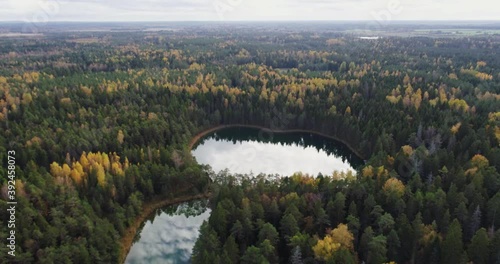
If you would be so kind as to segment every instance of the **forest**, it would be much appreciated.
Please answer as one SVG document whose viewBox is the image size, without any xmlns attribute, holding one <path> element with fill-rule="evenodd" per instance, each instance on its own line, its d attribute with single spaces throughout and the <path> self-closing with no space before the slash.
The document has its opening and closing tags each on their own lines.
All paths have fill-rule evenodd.
<svg viewBox="0 0 500 264">
<path fill-rule="evenodd" d="M 377 39 L 362 39 L 353 33 L 336 31 L 325 27 L 315 30 L 291 27 L 216 25 L 208 29 L 193 24 L 157 32 L 139 31 L 50 31 L 34 37 L 2 37 L 0 41 L 0 156 L 3 165 L 0 169 L 0 241 L 6 241 L 11 232 L 8 226 L 9 176 L 8 162 L 11 151 L 15 151 L 16 243 L 15 257 L 8 256 L 9 247 L 0 247 L 1 262 L 24 263 L 118 263 L 123 261 L 120 239 L 141 213 L 145 205 L 154 200 L 209 193 L 212 213 L 202 227 L 192 255 L 194 263 L 500 263 L 500 58 L 500 36 L 411 37 L 387 36 Z M 192 158 L 189 145 L 195 135 L 207 129 L 226 124 L 244 124 L 272 128 L 309 130 L 339 138 L 358 153 L 363 163 L 353 176 L 296 174 L 277 179 L 213 172 Z"/>
</svg>

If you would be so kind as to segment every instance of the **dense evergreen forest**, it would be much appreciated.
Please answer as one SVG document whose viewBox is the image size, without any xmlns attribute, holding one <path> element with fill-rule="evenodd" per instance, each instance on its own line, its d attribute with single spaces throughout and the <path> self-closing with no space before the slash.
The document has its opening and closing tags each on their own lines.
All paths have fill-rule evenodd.
<svg viewBox="0 0 500 264">
<path fill-rule="evenodd" d="M 281 30 L 259 26 L 238 28 L 222 25 L 206 28 L 191 25 L 184 28 L 157 32 L 45 32 L 42 36 L 0 38 L 0 152 L 1 164 L 8 164 L 8 151 L 15 151 L 16 229 L 16 258 L 8 256 L 8 247 L 0 247 L 1 262 L 31 263 L 117 263 L 120 259 L 120 239 L 148 201 L 211 192 L 211 218 L 202 227 L 193 254 L 194 263 L 500 263 L 500 37 L 493 36 L 441 38 L 433 37 L 385 37 L 378 39 L 361 39 L 350 33 L 336 33 L 331 29 L 309 30 L 291 27 Z M 279 179 L 214 173 L 196 162 L 190 153 L 189 142 L 198 132 L 223 124 L 248 124 L 274 129 L 303 129 L 335 136 L 359 153 L 365 162 L 353 177 L 296 175 Z M 8 166 L 0 167 L 0 241 L 7 241 L 9 188 Z"/>
</svg>

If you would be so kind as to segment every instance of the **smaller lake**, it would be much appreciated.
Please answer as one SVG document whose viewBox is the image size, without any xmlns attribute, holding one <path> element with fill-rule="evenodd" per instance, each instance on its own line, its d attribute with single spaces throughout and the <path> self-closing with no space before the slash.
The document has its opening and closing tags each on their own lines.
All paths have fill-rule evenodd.
<svg viewBox="0 0 500 264">
<path fill-rule="evenodd" d="M 198 163 L 210 165 L 216 173 L 227 168 L 230 173 L 255 174 L 263 173 L 268 174 L 277 174 L 283 176 L 291 176 L 296 172 L 300 172 L 315 176 L 320 173 L 324 175 L 332 175 L 333 171 L 343 171 L 354 170 L 364 162 L 343 144 L 332 139 L 311 133 L 294 132 L 288 133 L 271 133 L 257 128 L 239 127 L 232 127 L 219 130 L 203 137 L 193 148 L 192 153 Z"/>
<path fill-rule="evenodd" d="M 190 263 L 191 254 L 195 243 L 199 235 L 199 230 L 204 220 L 208 219 L 211 211 L 208 207 L 208 200 L 199 200 L 191 202 L 167 207 L 157 210 L 138 232 L 138 234 L 129 252 L 125 261 L 126 264 L 153 263 L 178 264 Z"/>
</svg>

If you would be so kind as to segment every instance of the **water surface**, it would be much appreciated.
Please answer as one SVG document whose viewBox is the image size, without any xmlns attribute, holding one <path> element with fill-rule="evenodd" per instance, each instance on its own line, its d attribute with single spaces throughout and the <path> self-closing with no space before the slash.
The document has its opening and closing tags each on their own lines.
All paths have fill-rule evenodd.
<svg viewBox="0 0 500 264">
<path fill-rule="evenodd" d="M 316 176 L 320 173 L 324 175 L 331 175 L 334 170 L 341 171 L 353 170 L 363 162 L 344 145 L 332 139 L 310 133 L 271 133 L 261 129 L 242 127 L 233 127 L 216 131 L 203 137 L 194 147 L 192 153 L 198 163 L 210 165 L 216 173 L 227 168 L 231 173 L 254 174 L 264 173 L 269 174 L 278 174 L 284 176 L 290 176 L 296 172 L 301 172 Z"/>
<path fill-rule="evenodd" d="M 129 264 L 150 263 L 181 264 L 189 262 L 193 247 L 199 234 L 199 229 L 204 220 L 207 220 L 211 211 L 207 207 L 207 200 L 201 200 L 168 207 L 160 209 L 146 221 L 135 240 L 127 256 L 125 263 Z"/>
</svg>

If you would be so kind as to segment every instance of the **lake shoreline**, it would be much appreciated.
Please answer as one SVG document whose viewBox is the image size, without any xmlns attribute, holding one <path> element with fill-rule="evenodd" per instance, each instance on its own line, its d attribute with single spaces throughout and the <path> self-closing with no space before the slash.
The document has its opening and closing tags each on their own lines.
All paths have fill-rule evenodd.
<svg viewBox="0 0 500 264">
<path fill-rule="evenodd" d="M 119 263 L 124 263 L 133 243 L 133 240 L 137 232 L 141 225 L 155 210 L 163 207 L 182 203 L 205 198 L 210 198 L 211 193 L 204 193 L 204 194 L 180 196 L 181 197 L 162 199 L 164 198 L 158 198 L 148 202 L 144 203 L 142 212 L 134 221 L 134 223 L 125 231 L 125 235 L 121 237 L 120 248 L 120 256 Z M 220 125 L 202 131 L 195 135 L 190 141 L 188 146 L 188 150 L 192 150 L 195 144 L 202 138 L 208 134 L 227 128 L 242 127 L 259 129 L 271 133 L 311 133 L 343 143 L 348 148 L 356 155 L 360 158 L 363 159 L 362 155 L 345 141 L 337 137 L 310 130 L 300 129 L 290 129 L 284 130 L 270 129 L 262 126 L 254 125 L 249 125 L 236 124 L 232 125 Z"/>
<path fill-rule="evenodd" d="M 355 149 L 351 146 L 345 141 L 337 137 L 318 132 L 312 130 L 300 129 L 283 129 L 285 130 L 277 129 L 270 129 L 262 126 L 254 125 L 249 125 L 236 124 L 232 125 L 221 125 L 210 128 L 203 131 L 195 135 L 191 140 L 188 146 L 188 150 L 191 151 L 196 143 L 202 138 L 208 134 L 215 132 L 222 129 L 240 127 L 260 129 L 266 132 L 273 133 L 282 133 L 280 134 L 289 133 L 310 133 L 318 135 L 327 138 L 335 140 L 343 144 L 357 156 L 361 159 L 365 160 L 363 155 L 360 154 L 358 150 Z"/>
<path fill-rule="evenodd" d="M 126 229 L 125 234 L 121 238 L 120 244 L 120 248 L 119 263 L 125 263 L 126 258 L 132 246 L 134 238 L 136 235 L 138 230 L 144 221 L 156 210 L 163 207 L 201 199 L 206 198 L 210 198 L 211 193 L 202 193 L 204 194 L 191 195 L 179 196 L 181 197 L 163 199 L 159 198 L 143 204 L 143 209 L 140 215 L 135 218 L 134 222 L 131 226 Z"/>
</svg>

